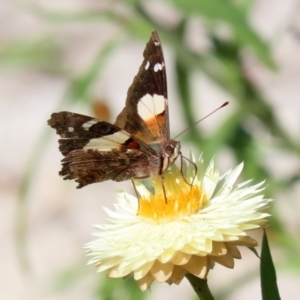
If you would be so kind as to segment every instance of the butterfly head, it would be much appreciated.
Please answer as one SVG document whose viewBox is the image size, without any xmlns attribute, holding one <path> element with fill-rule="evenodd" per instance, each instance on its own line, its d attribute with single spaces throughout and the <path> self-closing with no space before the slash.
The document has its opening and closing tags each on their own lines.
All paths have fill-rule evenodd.
<svg viewBox="0 0 300 300">
<path fill-rule="evenodd" d="M 173 164 L 177 158 L 177 157 L 181 155 L 180 148 L 181 148 L 180 143 L 180 142 L 173 140 L 168 140 L 164 142 L 162 154 L 163 160 L 162 173 L 166 171 L 167 170 L 169 166 Z"/>
</svg>

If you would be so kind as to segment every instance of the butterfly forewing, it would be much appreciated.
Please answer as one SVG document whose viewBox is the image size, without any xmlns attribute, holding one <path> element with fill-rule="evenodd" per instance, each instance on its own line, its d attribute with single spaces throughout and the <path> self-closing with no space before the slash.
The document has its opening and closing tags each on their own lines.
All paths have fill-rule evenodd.
<svg viewBox="0 0 300 300">
<path fill-rule="evenodd" d="M 60 148 L 59 148 L 63 155 L 67 155 L 71 150 L 81 149 L 85 147 L 90 148 L 88 145 L 96 144 L 96 147 L 103 149 L 101 150 L 119 148 L 120 142 L 125 142 L 130 136 L 130 134 L 119 130 L 121 129 L 107 122 L 103 121 L 87 116 L 69 112 L 60 112 L 58 113 L 53 113 L 48 123 L 52 127 L 56 129 L 57 134 L 59 134 L 62 139 L 59 140 Z"/>
<path fill-rule="evenodd" d="M 144 58 L 143 62 L 128 91 L 125 107 L 116 120 L 115 125 L 121 127 L 147 144 L 164 140 L 170 140 L 167 92 L 166 72 L 164 58 L 161 43 L 158 34 L 154 30 L 143 54 Z"/>
</svg>

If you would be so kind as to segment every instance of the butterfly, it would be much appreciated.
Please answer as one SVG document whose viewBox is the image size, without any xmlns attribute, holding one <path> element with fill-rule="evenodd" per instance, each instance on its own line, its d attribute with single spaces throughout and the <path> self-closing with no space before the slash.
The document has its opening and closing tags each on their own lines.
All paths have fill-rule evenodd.
<svg viewBox="0 0 300 300">
<path fill-rule="evenodd" d="M 48 124 L 55 129 L 59 137 L 59 149 L 63 155 L 62 168 L 59 174 L 65 179 L 75 179 L 79 184 L 76 188 L 81 188 L 87 185 L 108 180 L 120 181 L 158 176 L 163 174 L 174 162 L 181 155 L 179 142 L 170 138 L 169 117 L 165 63 L 160 39 L 157 32 L 153 31 L 143 53 L 143 62 L 128 91 L 125 106 L 113 124 L 88 116 L 65 111 L 52 114 Z"/>
</svg>

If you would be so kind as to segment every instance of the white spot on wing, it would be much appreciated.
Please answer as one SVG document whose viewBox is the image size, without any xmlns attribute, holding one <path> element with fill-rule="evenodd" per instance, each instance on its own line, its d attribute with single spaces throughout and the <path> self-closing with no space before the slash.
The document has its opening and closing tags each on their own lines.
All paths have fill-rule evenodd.
<svg viewBox="0 0 300 300">
<path fill-rule="evenodd" d="M 155 67 L 153 68 L 155 72 L 156 72 L 163 69 L 164 65 L 159 63 L 157 63 L 153 66 Z"/>
<path fill-rule="evenodd" d="M 91 120 L 83 124 L 82 123 L 82 127 L 86 130 L 89 130 L 90 127 L 99 122 L 96 120 Z"/>
<path fill-rule="evenodd" d="M 159 46 L 160 44 L 160 42 L 158 41 L 154 41 L 155 46 Z"/>
<path fill-rule="evenodd" d="M 142 97 L 138 103 L 138 113 L 140 117 L 144 120 L 146 120 L 152 118 L 156 115 L 161 113 L 164 112 L 165 108 L 165 104 L 166 98 L 165 100 L 164 96 L 155 94 L 152 97 L 150 94 L 146 94 L 146 95 Z"/>
<path fill-rule="evenodd" d="M 120 130 L 120 131 L 114 133 L 110 135 L 103 136 L 99 138 L 95 138 L 90 140 L 88 144 L 85 145 L 83 149 L 87 150 L 88 149 L 97 149 L 105 151 L 110 151 L 108 150 L 120 148 L 120 146 L 124 143 L 131 137 L 130 134 L 125 131 Z"/>
<path fill-rule="evenodd" d="M 149 66 L 150 66 L 150 62 L 148 60 L 145 66 L 145 70 L 148 70 Z"/>
<path fill-rule="evenodd" d="M 72 127 L 68 127 L 68 132 L 74 132 L 74 128 Z"/>
</svg>

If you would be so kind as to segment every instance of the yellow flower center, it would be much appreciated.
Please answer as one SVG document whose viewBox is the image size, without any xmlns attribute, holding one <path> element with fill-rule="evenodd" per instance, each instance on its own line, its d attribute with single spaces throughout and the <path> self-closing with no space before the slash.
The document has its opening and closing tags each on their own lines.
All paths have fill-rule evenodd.
<svg viewBox="0 0 300 300">
<path fill-rule="evenodd" d="M 146 218 L 150 221 L 158 224 L 165 223 L 176 220 L 182 220 L 186 217 L 196 213 L 207 203 L 207 197 L 197 183 L 191 186 L 182 181 L 179 184 L 165 185 L 166 197 L 163 192 L 163 188 L 159 189 L 156 186 L 156 191 L 155 195 L 149 193 L 148 197 L 141 197 L 139 200 L 138 216 Z"/>
</svg>

